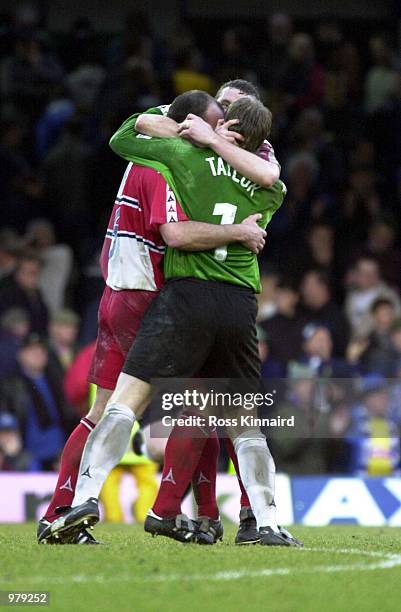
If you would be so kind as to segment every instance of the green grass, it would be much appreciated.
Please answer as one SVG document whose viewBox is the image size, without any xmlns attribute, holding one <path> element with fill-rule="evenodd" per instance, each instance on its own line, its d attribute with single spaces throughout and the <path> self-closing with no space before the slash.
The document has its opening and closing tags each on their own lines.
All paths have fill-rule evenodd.
<svg viewBox="0 0 401 612">
<path fill-rule="evenodd" d="M 36 544 L 34 524 L 26 525 L 0 525 L 0 590 L 50 590 L 50 610 L 89 610 L 117 612 L 182 612 L 248 612 L 268 610 L 274 612 L 360 612 L 395 612 L 401 609 L 401 531 L 394 528 L 365 528 L 350 526 L 332 526 L 324 528 L 294 527 L 294 534 L 305 540 L 306 550 L 261 547 L 234 547 L 235 527 L 227 526 L 224 542 L 211 547 L 184 545 L 160 537 L 152 538 L 136 526 L 98 526 L 95 534 L 107 544 L 101 547 L 77 546 L 40 546 Z"/>
</svg>

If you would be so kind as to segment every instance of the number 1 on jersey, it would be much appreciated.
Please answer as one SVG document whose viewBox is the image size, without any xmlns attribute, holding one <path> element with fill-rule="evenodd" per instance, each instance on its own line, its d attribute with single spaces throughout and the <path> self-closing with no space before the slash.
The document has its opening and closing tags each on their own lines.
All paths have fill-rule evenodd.
<svg viewBox="0 0 401 612">
<path fill-rule="evenodd" d="M 236 216 L 237 206 L 229 203 L 216 203 L 213 210 L 213 215 L 217 215 L 221 216 L 220 224 L 224 225 L 229 224 L 233 224 Z M 227 251 L 228 245 L 224 245 L 215 249 L 214 256 L 217 261 L 224 262 L 227 257 Z"/>
</svg>

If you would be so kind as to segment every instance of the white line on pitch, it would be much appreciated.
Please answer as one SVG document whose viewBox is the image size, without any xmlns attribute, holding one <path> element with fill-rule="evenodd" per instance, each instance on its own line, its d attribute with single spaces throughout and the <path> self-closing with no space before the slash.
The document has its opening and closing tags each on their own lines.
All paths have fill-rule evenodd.
<svg viewBox="0 0 401 612">
<path fill-rule="evenodd" d="M 299 552 L 327 552 L 338 554 L 379 558 L 382 560 L 366 564 L 362 563 L 327 565 L 318 565 L 307 568 L 269 568 L 254 570 L 223 571 L 208 575 L 200 574 L 175 574 L 143 577 L 139 578 L 129 574 L 125 574 L 113 576 L 91 575 L 78 575 L 67 577 L 31 576 L 15 579 L 28 583 L 64 584 L 75 583 L 93 583 L 126 582 L 157 583 L 183 581 L 227 581 L 245 578 L 256 578 L 276 576 L 285 576 L 300 573 L 331 573 L 347 571 L 369 571 L 387 569 L 401 566 L 401 554 L 375 551 L 363 551 L 355 549 L 307 548 L 294 549 L 295 555 Z"/>
</svg>

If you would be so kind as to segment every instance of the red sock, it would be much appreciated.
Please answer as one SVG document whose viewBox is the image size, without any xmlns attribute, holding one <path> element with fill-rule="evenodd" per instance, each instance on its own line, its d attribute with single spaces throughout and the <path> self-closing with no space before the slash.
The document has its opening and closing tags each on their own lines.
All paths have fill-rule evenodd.
<svg viewBox="0 0 401 612">
<path fill-rule="evenodd" d="M 216 489 L 217 463 L 220 447 L 219 440 L 216 432 L 214 431 L 207 440 L 205 445 L 199 462 L 192 479 L 192 485 L 196 502 L 198 506 L 198 516 L 206 516 L 212 519 L 218 519 L 219 515 L 219 511 L 216 499 Z"/>
<path fill-rule="evenodd" d="M 80 463 L 84 447 L 87 439 L 90 433 L 96 425 L 87 418 L 82 418 L 80 422 L 71 434 L 66 443 L 61 456 L 60 469 L 58 479 L 54 493 L 46 512 L 44 518 L 51 522 L 55 520 L 58 515 L 54 513 L 57 506 L 70 506 L 73 501 Z"/>
<path fill-rule="evenodd" d="M 152 509 L 158 516 L 165 518 L 171 518 L 181 513 L 181 501 L 191 481 L 194 472 L 199 462 L 204 447 L 208 439 L 207 437 L 201 435 L 199 428 L 195 427 L 179 427 L 175 426 L 171 433 L 166 446 L 165 452 L 163 473 L 157 497 Z"/>
<path fill-rule="evenodd" d="M 230 438 L 225 439 L 226 448 L 230 458 L 233 463 L 236 473 L 238 481 L 241 491 L 241 498 L 240 502 L 241 508 L 246 507 L 251 507 L 251 505 L 248 496 L 241 480 L 237 456 L 235 452 L 234 446 Z"/>
</svg>

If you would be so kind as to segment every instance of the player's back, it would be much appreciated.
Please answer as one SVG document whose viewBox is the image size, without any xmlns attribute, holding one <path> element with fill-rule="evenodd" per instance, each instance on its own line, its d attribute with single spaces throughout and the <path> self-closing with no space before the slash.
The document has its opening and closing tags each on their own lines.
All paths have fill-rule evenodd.
<svg viewBox="0 0 401 612">
<path fill-rule="evenodd" d="M 210 149 L 198 148 L 180 139 L 175 139 L 177 145 L 169 165 L 177 192 L 183 208 L 189 218 L 208 223 L 221 224 L 240 223 L 251 214 L 262 213 L 260 225 L 265 228 L 283 201 L 286 191 L 285 184 L 278 180 L 270 189 L 264 189 L 239 174 L 225 161 Z M 196 253 L 167 249 L 165 260 L 165 270 L 166 278 L 181 276 L 192 276 L 250 286 L 257 291 L 259 287 L 259 274 L 256 256 L 238 242 L 215 250 Z"/>
<path fill-rule="evenodd" d="M 270 189 L 263 189 L 248 179 L 239 175 L 230 165 L 210 149 L 199 148 L 180 138 L 154 138 L 140 134 L 135 129 L 136 116 L 129 117 L 110 140 L 110 146 L 118 154 L 137 163 L 144 164 L 159 170 L 174 191 L 189 219 L 216 224 L 239 223 L 252 213 L 262 213 L 260 225 L 265 227 L 284 199 L 286 189 L 282 181 L 277 181 Z M 240 244 L 233 244 L 226 247 L 221 247 L 212 251 L 194 252 L 167 249 L 164 264 L 166 278 L 194 276 L 203 279 L 213 280 L 251 287 L 255 291 L 260 291 L 260 277 L 256 256 Z"/>
<path fill-rule="evenodd" d="M 152 207 L 153 199 L 157 190 L 166 189 L 166 185 L 160 174 L 153 169 L 141 166 L 135 166 L 131 161 L 128 165 L 119 188 L 110 218 L 101 254 L 101 269 L 106 284 L 114 290 L 137 289 L 141 290 L 156 291 L 163 285 L 162 259 L 165 250 L 165 246 L 157 226 L 152 223 Z"/>
</svg>

